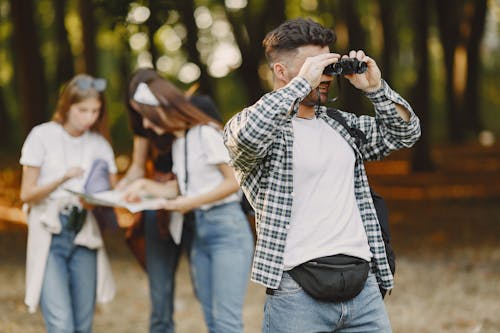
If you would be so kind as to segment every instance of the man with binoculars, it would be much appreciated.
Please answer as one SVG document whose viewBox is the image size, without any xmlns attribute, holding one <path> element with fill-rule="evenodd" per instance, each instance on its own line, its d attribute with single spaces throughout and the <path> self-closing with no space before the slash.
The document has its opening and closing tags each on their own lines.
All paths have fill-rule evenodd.
<svg viewBox="0 0 500 333">
<path fill-rule="evenodd" d="M 336 40 L 334 32 L 309 19 L 294 19 L 284 23 L 267 35 L 263 43 L 274 80 L 274 90 L 233 117 L 226 125 L 224 138 L 239 182 L 256 213 L 257 239 L 251 279 L 267 287 L 263 332 L 391 332 L 391 327 L 379 288 L 390 290 L 393 286 L 393 277 L 390 270 L 363 162 L 384 157 L 392 151 L 413 145 L 420 136 L 419 121 L 408 103 L 389 87 L 381 78 L 381 73 L 375 61 L 361 51 L 351 51 L 345 56 L 330 52 L 329 46 Z M 327 114 L 328 93 L 333 75 L 341 74 L 373 103 L 375 116 L 357 116 L 351 113 L 339 111 L 347 127 Z M 348 128 L 363 133 L 366 139 L 359 143 Z"/>
</svg>

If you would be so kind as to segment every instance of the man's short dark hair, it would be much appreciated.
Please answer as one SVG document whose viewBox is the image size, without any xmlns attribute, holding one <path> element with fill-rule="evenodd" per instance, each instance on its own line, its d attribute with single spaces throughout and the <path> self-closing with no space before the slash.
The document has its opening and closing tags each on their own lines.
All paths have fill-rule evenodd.
<svg viewBox="0 0 500 333">
<path fill-rule="evenodd" d="M 265 49 L 265 54 L 267 59 L 270 64 L 274 63 L 278 54 L 282 52 L 287 52 L 292 51 L 302 46 L 308 45 L 327 46 L 334 43 L 336 40 L 336 36 L 333 30 L 324 27 L 318 23 L 308 19 L 299 18 L 286 21 L 276 28 L 267 34 L 263 41 L 263 46 Z"/>
</svg>

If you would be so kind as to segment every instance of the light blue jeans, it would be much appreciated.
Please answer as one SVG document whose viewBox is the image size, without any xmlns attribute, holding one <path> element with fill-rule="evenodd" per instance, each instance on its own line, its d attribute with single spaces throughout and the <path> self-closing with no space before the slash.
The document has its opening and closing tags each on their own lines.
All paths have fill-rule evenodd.
<svg viewBox="0 0 500 333">
<path fill-rule="evenodd" d="M 248 282 L 253 250 L 253 238 L 249 224 L 238 201 L 217 206 L 207 210 L 196 210 L 196 228 L 191 258 L 192 275 L 195 283 L 196 294 L 201 303 L 209 333 L 243 333 L 242 310 Z"/>
<path fill-rule="evenodd" d="M 40 300 L 42 312 L 48 333 L 91 333 L 96 299 L 96 287 L 97 283 L 96 272 L 97 259 L 96 250 L 91 250 L 85 247 L 78 246 L 73 243 L 76 234 L 65 227 L 67 220 L 67 215 L 60 215 L 63 227 L 60 234 L 52 235 L 51 243 L 45 271 Z"/>
<path fill-rule="evenodd" d="M 178 266 L 179 258 L 183 248 L 189 256 L 194 231 L 193 230 L 194 226 L 188 222 L 184 223 L 181 245 L 176 245 L 171 237 L 161 238 L 158 227 L 156 211 L 144 211 L 145 242 L 146 250 L 146 264 L 149 283 L 151 307 L 150 322 L 150 333 L 174 333 L 174 327 L 173 315 L 174 305 L 175 274 Z"/>
<path fill-rule="evenodd" d="M 391 333 L 391 328 L 388 316 L 379 289 L 375 276 L 370 272 L 364 288 L 359 295 L 348 301 L 338 303 L 318 301 L 307 294 L 291 277 L 288 273 L 284 272 L 279 288 L 274 291 L 274 295 L 267 295 L 265 306 L 263 328 L 263 333 L 324 333 L 329 332 L 356 333 Z"/>
</svg>

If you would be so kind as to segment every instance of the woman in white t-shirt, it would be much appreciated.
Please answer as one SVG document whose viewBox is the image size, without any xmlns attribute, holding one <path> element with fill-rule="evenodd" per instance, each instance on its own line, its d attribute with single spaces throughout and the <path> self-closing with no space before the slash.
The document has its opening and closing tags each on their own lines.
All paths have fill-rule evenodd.
<svg viewBox="0 0 500 333">
<path fill-rule="evenodd" d="M 103 136 L 104 98 L 105 80 L 79 73 L 61 91 L 57 108 L 52 121 L 33 127 L 23 146 L 20 162 L 24 167 L 20 194 L 21 200 L 29 206 L 25 302 L 33 313 L 40 303 L 45 324 L 48 332 L 91 332 L 96 300 L 105 302 L 112 299 L 115 289 L 99 228 L 91 211 L 87 211 L 76 197 L 65 189 L 81 192 L 90 185 L 88 180 L 91 170 L 95 180 L 97 165 L 109 175 L 99 181 L 115 184 L 116 167 L 111 146 Z"/>
<path fill-rule="evenodd" d="M 139 180 L 129 186 L 124 193 L 129 197 L 141 196 L 144 192 L 168 197 L 179 196 L 166 202 L 164 209 L 183 213 L 185 220 L 188 212 L 194 213 L 195 223 L 195 237 L 191 254 L 191 268 L 196 294 L 202 305 L 206 323 L 210 333 L 243 333 L 242 310 L 247 287 L 253 249 L 253 239 L 250 227 L 240 205 L 241 196 L 238 183 L 229 164 L 229 155 L 223 143 L 220 123 L 207 115 L 217 108 L 208 96 L 194 96 L 189 100 L 165 79 L 156 79 L 139 85 L 130 103 L 142 117 L 143 126 L 154 131 L 158 134 L 172 133 L 176 136 L 172 148 L 173 170 L 177 179 L 164 185 L 145 179 Z"/>
</svg>

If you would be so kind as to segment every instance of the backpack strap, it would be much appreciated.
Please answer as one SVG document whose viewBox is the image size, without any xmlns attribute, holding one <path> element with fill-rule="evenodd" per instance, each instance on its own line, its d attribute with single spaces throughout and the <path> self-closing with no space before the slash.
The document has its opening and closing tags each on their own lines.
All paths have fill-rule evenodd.
<svg viewBox="0 0 500 333">
<path fill-rule="evenodd" d="M 371 196 L 374 204 L 374 206 L 381 230 L 386 252 L 387 259 L 392 273 L 394 275 L 396 267 L 395 258 L 395 254 L 390 241 L 391 238 L 388 211 L 384 198 L 378 194 L 370 187 Z M 355 138 L 355 142 L 358 147 L 368 141 L 364 132 L 356 128 L 351 127 L 348 125 L 346 120 L 337 109 L 329 107 L 327 110 L 327 115 L 331 118 L 335 120 L 344 127 L 353 138 Z M 379 287 L 383 297 L 385 296 L 386 291 L 380 287 Z"/>
<path fill-rule="evenodd" d="M 342 115 L 339 110 L 336 109 L 331 107 L 328 107 L 326 111 L 327 115 L 331 118 L 335 120 L 342 125 L 355 140 L 356 145 L 359 149 L 362 144 L 363 144 L 367 143 L 367 139 L 365 133 L 362 131 L 356 128 L 352 127 L 349 126 L 346 120 Z"/>
</svg>

